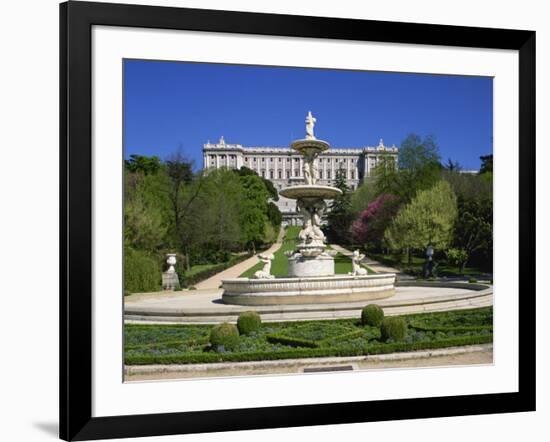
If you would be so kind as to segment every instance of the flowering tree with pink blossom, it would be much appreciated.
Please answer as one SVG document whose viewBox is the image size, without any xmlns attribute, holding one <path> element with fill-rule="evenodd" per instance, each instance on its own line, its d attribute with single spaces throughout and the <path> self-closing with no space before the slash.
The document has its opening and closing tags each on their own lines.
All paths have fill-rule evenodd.
<svg viewBox="0 0 550 442">
<path fill-rule="evenodd" d="M 380 246 L 383 239 L 385 230 L 397 213 L 399 206 L 399 198 L 390 194 L 382 194 L 370 203 L 365 210 L 361 211 L 351 226 L 350 231 L 353 238 L 358 244 L 367 244 L 376 246 Z"/>
</svg>

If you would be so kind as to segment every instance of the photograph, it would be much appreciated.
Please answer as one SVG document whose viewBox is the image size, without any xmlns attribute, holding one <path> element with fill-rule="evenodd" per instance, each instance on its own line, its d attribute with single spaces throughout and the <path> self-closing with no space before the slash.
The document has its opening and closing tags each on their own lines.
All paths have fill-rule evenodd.
<svg viewBox="0 0 550 442">
<path fill-rule="evenodd" d="M 123 260 L 124 382 L 268 375 L 304 376 L 319 373 L 493 365 L 493 77 L 483 76 L 234 64 L 126 58 L 122 62 L 123 181 Z"/>
</svg>

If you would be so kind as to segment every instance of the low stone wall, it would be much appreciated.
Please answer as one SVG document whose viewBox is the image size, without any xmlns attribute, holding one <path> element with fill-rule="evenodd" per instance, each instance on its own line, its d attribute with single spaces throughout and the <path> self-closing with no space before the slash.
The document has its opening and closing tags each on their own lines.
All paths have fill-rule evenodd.
<svg viewBox="0 0 550 442">
<path fill-rule="evenodd" d="M 258 279 L 239 278 L 224 280 L 222 287 L 224 291 L 222 297 L 223 302 L 227 304 L 246 305 L 278 305 L 332 303 L 367 301 L 387 298 L 394 295 L 395 274 L 378 274 L 374 275 L 355 276 L 341 275 L 326 277 L 293 278 Z"/>
</svg>

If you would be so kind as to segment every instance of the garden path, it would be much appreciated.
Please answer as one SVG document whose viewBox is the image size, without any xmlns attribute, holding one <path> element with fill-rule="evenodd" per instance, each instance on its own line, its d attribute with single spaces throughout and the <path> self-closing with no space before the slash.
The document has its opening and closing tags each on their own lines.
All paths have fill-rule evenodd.
<svg viewBox="0 0 550 442">
<path fill-rule="evenodd" d="M 259 262 L 258 256 L 253 256 L 233 266 L 195 285 L 196 289 L 218 289 L 221 284 L 221 281 L 225 279 L 237 278 L 244 272 Z M 281 227 L 276 242 L 266 251 L 263 253 L 275 253 L 282 245 L 285 229 Z"/>
<path fill-rule="evenodd" d="M 366 256 L 362 261 L 362 263 L 377 273 L 397 273 L 395 274 L 401 273 L 400 270 L 390 267 L 384 264 L 374 260 Z M 343 255 L 347 256 L 351 256 L 353 252 L 343 247 L 336 244 L 331 244 L 331 247 Z"/>
</svg>

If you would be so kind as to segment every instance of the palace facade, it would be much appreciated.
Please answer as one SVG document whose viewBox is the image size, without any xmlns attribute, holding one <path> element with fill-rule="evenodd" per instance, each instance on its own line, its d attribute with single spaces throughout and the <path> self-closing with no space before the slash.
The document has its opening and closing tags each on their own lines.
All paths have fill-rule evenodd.
<svg viewBox="0 0 550 442">
<path fill-rule="evenodd" d="M 259 175 L 270 180 L 278 190 L 293 184 L 298 184 L 304 182 L 303 171 L 303 157 L 289 147 L 246 147 L 239 144 L 228 144 L 222 136 L 218 143 L 207 143 L 203 145 L 203 166 L 204 170 L 223 168 L 239 169 L 244 166 L 253 170 Z M 370 176 L 383 155 L 390 155 L 394 157 L 397 165 L 398 148 L 394 146 L 385 146 L 381 138 L 378 146 L 373 147 L 369 146 L 350 148 L 331 148 L 318 157 L 318 178 L 317 183 L 323 185 L 334 185 L 337 171 L 342 170 L 348 185 L 353 191 L 360 185 L 364 178 Z M 283 218 L 288 222 L 295 218 L 296 210 L 295 201 L 280 196 L 276 203 L 283 214 Z"/>
</svg>

